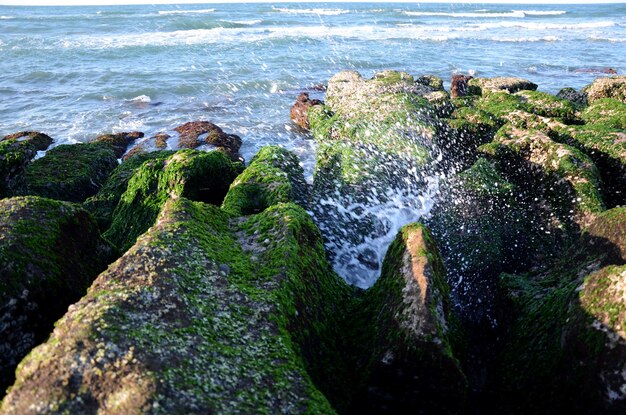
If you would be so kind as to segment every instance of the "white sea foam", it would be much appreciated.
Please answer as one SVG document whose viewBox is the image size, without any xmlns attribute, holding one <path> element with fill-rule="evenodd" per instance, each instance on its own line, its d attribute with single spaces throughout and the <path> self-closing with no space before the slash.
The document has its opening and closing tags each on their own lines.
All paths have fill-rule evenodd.
<svg viewBox="0 0 626 415">
<path fill-rule="evenodd" d="M 158 14 L 161 15 L 170 15 L 191 14 L 209 14 L 215 12 L 215 9 L 203 9 L 199 10 L 177 10 L 159 11 Z"/>
<path fill-rule="evenodd" d="M 525 15 L 523 11 L 500 12 L 463 12 L 459 13 L 439 12 L 419 12 L 405 11 L 404 13 L 409 16 L 438 16 L 443 17 L 466 18 L 524 18 Z"/>
<path fill-rule="evenodd" d="M 562 15 L 567 13 L 567 11 L 559 10 L 549 11 L 529 10 L 521 10 L 525 15 L 532 16 L 545 16 L 558 15 Z"/>
<path fill-rule="evenodd" d="M 262 23 L 263 21 L 262 19 L 258 19 L 256 20 L 220 20 L 223 22 L 236 24 L 245 25 L 254 25 Z"/>
<path fill-rule="evenodd" d="M 350 12 L 349 10 L 337 9 L 324 9 L 320 8 L 310 9 L 301 9 L 283 8 L 271 7 L 276 11 L 283 13 L 298 14 L 303 14 L 326 15 L 336 15 L 345 14 Z"/>
<path fill-rule="evenodd" d="M 129 100 L 132 102 L 141 103 L 149 103 L 151 102 L 151 98 L 149 96 L 145 95 L 140 95 Z"/>
<path fill-rule="evenodd" d="M 496 42 L 501 42 L 505 43 L 509 42 L 514 43 L 523 43 L 546 42 L 555 42 L 560 40 L 560 38 L 553 36 L 546 36 L 542 37 L 521 37 L 517 38 L 513 37 L 493 37 L 488 40 Z"/>
<path fill-rule="evenodd" d="M 594 29 L 614 27 L 616 23 L 612 21 L 603 21 L 583 23 L 549 23 L 527 22 L 522 22 L 500 21 L 502 22 L 484 23 L 472 25 L 477 28 L 484 29 L 511 28 L 519 28 L 531 30 L 571 30 Z"/>
<path fill-rule="evenodd" d="M 8 20 L 13 19 L 16 17 L 10 16 L 0 16 L 0 20 Z"/>
</svg>

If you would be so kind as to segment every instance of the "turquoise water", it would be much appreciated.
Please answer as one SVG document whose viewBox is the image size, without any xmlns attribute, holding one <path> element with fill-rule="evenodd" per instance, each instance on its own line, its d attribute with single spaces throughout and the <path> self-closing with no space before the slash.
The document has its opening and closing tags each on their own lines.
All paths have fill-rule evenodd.
<svg viewBox="0 0 626 415">
<path fill-rule="evenodd" d="M 172 129 L 190 120 L 208 120 L 243 138 L 242 155 L 248 160 L 262 145 L 278 144 L 295 151 L 300 157 L 310 181 L 316 146 L 309 136 L 291 125 L 288 112 L 299 92 L 324 83 L 339 70 L 354 69 L 369 77 L 381 69 L 401 69 L 416 75 L 433 73 L 447 81 L 455 71 L 480 76 L 522 76 L 539 84 L 541 90 L 555 93 L 562 87 L 582 88 L 598 76 L 579 70 L 607 66 L 626 74 L 626 5 L 492 5 L 359 3 L 295 4 L 236 4 L 85 7 L 0 7 L 0 135 L 23 130 L 39 130 L 52 136 L 57 144 L 89 141 L 102 133 L 141 130 L 149 137 L 161 131 L 177 136 Z M 355 207 L 345 200 L 327 201 L 353 216 L 353 208 L 378 219 L 385 232 L 359 236 L 360 240 L 352 245 L 343 240 L 332 242 L 333 227 L 343 229 L 340 217 L 315 218 L 327 237 L 327 246 L 335 255 L 334 267 L 347 281 L 366 288 L 378 277 L 378 268 L 364 266 L 358 258 L 367 257 L 367 262 L 380 264 L 388 245 L 400 227 L 430 212 L 441 177 L 434 173 L 423 190 L 401 189 L 385 202 Z M 168 141 L 170 148 L 177 148 L 176 137 Z M 311 92 L 314 97 L 323 99 L 322 92 Z"/>
<path fill-rule="evenodd" d="M 626 4 L 600 5 L 494 5 L 360 3 L 163 5 L 92 7 L 0 7 L 0 135 L 26 129 L 42 130 L 55 138 L 56 143 L 87 141 L 102 133 L 139 129 L 148 135 L 169 130 L 188 120 L 207 119 L 244 138 L 243 154 L 248 158 L 262 145 L 273 142 L 297 150 L 310 165 L 314 149 L 307 137 L 291 129 L 289 109 L 300 89 L 326 82 L 331 75 L 343 69 L 357 69 L 367 76 L 386 68 L 401 69 L 416 74 L 432 73 L 448 80 L 455 71 L 483 76 L 512 75 L 527 77 L 540 85 L 540 89 L 554 93 L 563 86 L 583 87 L 597 75 L 574 72 L 578 69 L 605 66 L 626 73 Z"/>
</svg>

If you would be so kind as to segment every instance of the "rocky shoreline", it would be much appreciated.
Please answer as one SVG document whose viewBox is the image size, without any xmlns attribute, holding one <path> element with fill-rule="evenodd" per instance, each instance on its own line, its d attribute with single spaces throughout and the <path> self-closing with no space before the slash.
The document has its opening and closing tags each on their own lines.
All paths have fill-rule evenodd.
<svg viewBox="0 0 626 415">
<path fill-rule="evenodd" d="M 0 414 L 59 413 L 308 413 L 312 414 L 619 413 L 626 412 L 626 147 L 626 76 L 601 77 L 579 92 L 566 88 L 555 96 L 537 91 L 537 85 L 521 78 L 454 78 L 449 93 L 439 78 L 385 70 L 368 80 L 350 70 L 329 79 L 324 103 L 302 94 L 290 113 L 297 125 L 310 131 L 319 146 L 313 186 L 306 184 L 297 156 L 279 147 L 264 147 L 246 166 L 238 152 L 242 139 L 205 120 L 177 127 L 182 150 L 148 152 L 135 142 L 144 135 L 139 131 L 101 136 L 92 143 L 56 146 L 37 159 L 54 141 L 43 133 L 21 132 L 0 139 L 0 352 L 1 389 L 9 388 L 0 405 Z M 427 186 L 424 177 L 434 171 L 447 172 L 432 210 L 421 222 L 403 226 L 388 249 L 375 284 L 366 291 L 350 286 L 334 272 L 324 242 L 337 244 L 379 231 L 380 224 L 372 215 L 349 215 L 326 201 L 333 196 L 365 205 L 372 203 L 371 189 L 378 189 L 377 204 L 391 198 L 391 191 Z M 377 271 L 378 264 L 363 254 L 353 261 Z M 193 150 L 203 144 L 215 145 L 219 151 Z M 170 137 L 154 136 L 157 145 Z"/>
</svg>

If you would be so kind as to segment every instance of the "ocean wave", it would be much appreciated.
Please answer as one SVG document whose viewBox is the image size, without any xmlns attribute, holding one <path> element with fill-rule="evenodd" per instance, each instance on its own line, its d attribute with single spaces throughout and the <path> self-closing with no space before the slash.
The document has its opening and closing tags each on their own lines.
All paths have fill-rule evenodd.
<svg viewBox="0 0 626 415">
<path fill-rule="evenodd" d="M 203 9 L 199 10 L 177 10 L 159 11 L 158 14 L 161 15 L 170 15 L 191 14 L 207 14 L 214 13 L 216 9 Z"/>
<path fill-rule="evenodd" d="M 259 20 L 221 20 L 222 22 L 235 24 L 244 25 L 254 25 L 262 23 L 264 21 L 261 19 L 257 19 Z"/>
<path fill-rule="evenodd" d="M 567 11 L 560 10 L 548 11 L 528 10 L 521 10 L 525 15 L 534 16 L 545 16 L 562 15 L 567 13 Z"/>
<path fill-rule="evenodd" d="M 282 8 L 278 8 L 273 6 L 272 9 L 279 12 L 283 13 L 298 14 L 304 14 L 327 15 L 336 15 L 345 14 L 350 12 L 349 10 L 337 9 L 323 9 L 319 8 L 313 9 L 300 9 Z"/>
<path fill-rule="evenodd" d="M 525 22 L 516 22 L 504 21 L 502 22 L 486 23 L 471 25 L 474 27 L 479 28 L 484 30 L 488 29 L 505 28 L 519 28 L 531 30 L 569 30 L 592 29 L 615 27 L 616 23 L 611 21 L 605 21 L 582 23 L 547 23 Z"/>
<path fill-rule="evenodd" d="M 448 12 L 419 12 L 405 11 L 404 13 L 409 16 L 431 16 L 463 18 L 501 18 L 505 17 L 514 18 L 524 18 L 526 14 L 522 11 L 500 12 L 462 12 L 458 13 Z"/>
<path fill-rule="evenodd" d="M 555 36 L 545 36 L 543 37 L 524 37 L 516 38 L 494 37 L 488 39 L 495 42 L 508 43 L 524 43 L 547 42 L 556 42 L 562 39 Z"/>
<path fill-rule="evenodd" d="M 10 16 L 0 16 L 0 20 L 8 20 L 13 19 L 16 17 Z"/>
<path fill-rule="evenodd" d="M 130 102 L 141 103 L 149 103 L 151 102 L 151 98 L 149 96 L 145 95 L 139 95 L 129 100 Z"/>
</svg>

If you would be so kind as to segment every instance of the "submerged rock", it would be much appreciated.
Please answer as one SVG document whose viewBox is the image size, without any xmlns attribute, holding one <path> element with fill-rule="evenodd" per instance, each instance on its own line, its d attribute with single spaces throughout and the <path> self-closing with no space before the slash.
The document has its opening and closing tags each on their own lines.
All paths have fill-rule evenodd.
<svg viewBox="0 0 626 415">
<path fill-rule="evenodd" d="M 14 370 L 21 359 L 36 345 L 44 341 L 52 330 L 54 321 L 61 317 L 69 305 L 78 300 L 85 292 L 97 274 L 105 269 L 113 251 L 100 237 L 95 222 L 86 211 L 70 203 L 29 196 L 4 199 L 0 201 L 0 388 L 2 392 L 12 383 Z"/>
<path fill-rule="evenodd" d="M 309 129 L 308 112 L 311 107 L 317 105 L 323 105 L 322 101 L 315 99 L 310 99 L 308 93 L 301 93 L 292 107 L 290 111 L 290 116 L 291 120 L 295 122 L 298 126 L 304 129 Z"/>
<path fill-rule="evenodd" d="M 88 197 L 96 194 L 117 164 L 116 156 L 107 143 L 90 143 L 87 144 L 60 145 L 48 151 L 45 156 L 27 165 L 24 172 L 24 179 L 21 185 L 14 193 L 18 195 L 33 195 L 74 202 L 82 202 Z"/>
</svg>

